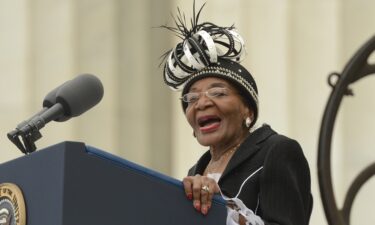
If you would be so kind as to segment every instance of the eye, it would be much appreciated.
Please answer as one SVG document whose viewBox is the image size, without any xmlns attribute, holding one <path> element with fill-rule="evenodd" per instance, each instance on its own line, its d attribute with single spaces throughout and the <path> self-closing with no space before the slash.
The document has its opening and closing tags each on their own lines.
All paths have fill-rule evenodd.
<svg viewBox="0 0 375 225">
<path fill-rule="evenodd" d="M 207 93 L 210 97 L 216 97 L 227 96 L 227 89 L 225 88 L 212 88 L 208 90 Z"/>
<path fill-rule="evenodd" d="M 188 103 L 192 103 L 197 101 L 199 98 L 199 93 L 188 93 L 186 94 L 182 97 L 182 99 L 183 101 Z"/>
</svg>

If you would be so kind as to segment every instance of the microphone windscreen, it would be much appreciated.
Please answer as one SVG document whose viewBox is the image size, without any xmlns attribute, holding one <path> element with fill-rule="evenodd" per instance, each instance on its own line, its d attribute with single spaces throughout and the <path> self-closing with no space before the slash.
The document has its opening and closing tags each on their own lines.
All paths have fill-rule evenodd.
<svg viewBox="0 0 375 225">
<path fill-rule="evenodd" d="M 68 81 L 61 86 L 57 91 L 56 96 L 56 102 L 62 104 L 64 109 L 64 116 L 69 117 L 74 117 L 80 115 L 98 103 L 99 103 L 103 96 L 104 91 L 103 86 L 100 80 L 96 76 L 89 74 L 83 74 L 78 76 L 72 80 Z"/>
<path fill-rule="evenodd" d="M 49 92 L 45 97 L 43 101 L 43 106 L 44 110 L 42 110 L 40 114 L 50 108 L 54 105 L 56 104 L 56 96 L 59 89 L 69 81 L 67 81 L 65 82 Z M 71 118 L 64 115 L 60 115 L 58 118 L 54 119 L 55 121 L 62 122 L 67 120 Z"/>
<path fill-rule="evenodd" d="M 49 92 L 45 97 L 43 101 L 43 107 L 45 107 L 49 108 L 55 104 L 56 102 L 56 96 L 57 92 L 62 86 L 68 82 L 67 80 L 66 82 L 60 85 Z"/>
</svg>

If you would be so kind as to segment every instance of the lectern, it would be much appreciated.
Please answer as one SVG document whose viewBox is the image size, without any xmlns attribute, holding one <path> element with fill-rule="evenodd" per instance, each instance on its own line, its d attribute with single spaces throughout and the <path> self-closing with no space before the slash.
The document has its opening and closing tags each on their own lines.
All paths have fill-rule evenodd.
<svg viewBox="0 0 375 225">
<path fill-rule="evenodd" d="M 16 184 L 22 193 L 25 205 L 26 225 L 157 225 L 193 225 L 201 224 L 224 225 L 226 221 L 226 209 L 224 201 L 218 196 L 214 197 L 213 205 L 206 217 L 195 211 L 190 200 L 186 198 L 180 181 L 90 146 L 76 142 L 63 142 L 13 160 L 0 165 L 0 184 Z M 24 215 L 9 216 L 5 215 L 10 209 L 12 192 L 0 187 L 0 199 L 4 204 L 0 204 L 0 223 L 9 219 L 15 222 L 16 216 L 22 217 Z M 19 199 L 13 209 L 17 213 L 24 213 L 17 211 L 21 203 Z"/>
</svg>

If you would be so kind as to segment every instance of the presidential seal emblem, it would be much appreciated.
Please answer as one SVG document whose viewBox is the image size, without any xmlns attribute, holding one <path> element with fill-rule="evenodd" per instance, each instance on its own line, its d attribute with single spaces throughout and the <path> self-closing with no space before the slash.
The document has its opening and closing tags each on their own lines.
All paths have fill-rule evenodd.
<svg viewBox="0 0 375 225">
<path fill-rule="evenodd" d="M 26 225 L 26 214 L 24 198 L 20 189 L 17 185 L 10 183 L 4 183 L 0 185 L 0 225 Z"/>
</svg>

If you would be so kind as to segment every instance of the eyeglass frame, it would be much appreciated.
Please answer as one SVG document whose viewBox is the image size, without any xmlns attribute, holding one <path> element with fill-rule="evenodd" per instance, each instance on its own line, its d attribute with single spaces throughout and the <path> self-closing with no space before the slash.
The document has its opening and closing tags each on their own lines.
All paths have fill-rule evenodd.
<svg viewBox="0 0 375 225">
<path fill-rule="evenodd" d="M 181 97 L 179 99 L 184 102 L 190 104 L 196 103 L 201 97 L 204 93 L 206 97 L 210 99 L 214 99 L 219 97 L 228 96 L 230 89 L 229 89 L 225 87 L 212 87 L 205 91 L 201 92 L 190 92 L 185 94 Z M 190 101 L 189 101 L 185 98 L 190 95 L 197 96 L 196 100 Z M 209 93 L 216 90 L 224 90 L 224 92 L 219 93 L 215 95 L 215 93 L 211 94 Z M 220 95 L 223 94 L 225 95 Z"/>
</svg>

